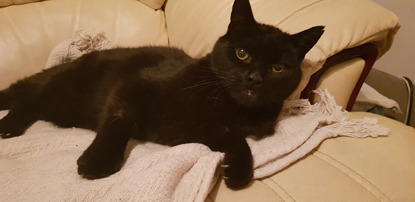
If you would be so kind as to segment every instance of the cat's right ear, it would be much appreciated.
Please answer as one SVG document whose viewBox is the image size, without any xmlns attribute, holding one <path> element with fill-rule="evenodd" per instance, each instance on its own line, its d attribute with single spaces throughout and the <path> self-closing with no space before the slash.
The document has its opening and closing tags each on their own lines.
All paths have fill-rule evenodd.
<svg viewBox="0 0 415 202">
<path fill-rule="evenodd" d="M 254 25 L 256 22 L 254 18 L 249 0 L 235 0 L 232 9 L 231 17 L 231 21 L 228 27 L 228 32 L 237 31 L 241 31 L 241 28 Z"/>
<path fill-rule="evenodd" d="M 324 32 L 324 26 L 317 26 L 310 28 L 299 33 L 292 35 L 292 40 L 295 45 L 298 49 L 299 53 L 303 56 L 316 44 Z"/>
</svg>

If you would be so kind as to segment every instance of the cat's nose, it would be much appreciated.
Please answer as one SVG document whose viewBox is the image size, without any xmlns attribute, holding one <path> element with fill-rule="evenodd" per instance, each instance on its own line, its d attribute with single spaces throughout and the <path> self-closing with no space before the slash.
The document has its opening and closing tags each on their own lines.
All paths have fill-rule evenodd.
<svg viewBox="0 0 415 202">
<path fill-rule="evenodd" d="M 249 73 L 248 77 L 247 78 L 248 82 L 253 85 L 261 85 L 262 83 L 262 76 L 260 72 L 257 71 Z"/>
</svg>

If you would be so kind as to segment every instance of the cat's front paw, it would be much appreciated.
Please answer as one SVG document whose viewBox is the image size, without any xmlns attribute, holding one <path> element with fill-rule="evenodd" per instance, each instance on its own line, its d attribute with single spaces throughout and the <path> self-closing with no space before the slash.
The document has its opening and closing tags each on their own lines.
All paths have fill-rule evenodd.
<svg viewBox="0 0 415 202">
<path fill-rule="evenodd" d="M 121 169 L 123 160 L 123 156 L 116 156 L 113 154 L 107 154 L 105 155 L 101 152 L 95 150 L 90 147 L 85 151 L 77 161 L 78 167 L 78 174 L 87 179 L 97 179 L 107 177 L 117 172 Z"/>
<path fill-rule="evenodd" d="M 227 186 L 228 187 L 235 190 L 245 188 L 250 182 L 253 176 L 253 172 L 252 157 L 244 159 L 245 158 L 226 158 L 226 156 L 225 155 L 225 160 L 223 165 L 222 166 L 224 169 L 224 175 L 223 177 Z"/>
</svg>

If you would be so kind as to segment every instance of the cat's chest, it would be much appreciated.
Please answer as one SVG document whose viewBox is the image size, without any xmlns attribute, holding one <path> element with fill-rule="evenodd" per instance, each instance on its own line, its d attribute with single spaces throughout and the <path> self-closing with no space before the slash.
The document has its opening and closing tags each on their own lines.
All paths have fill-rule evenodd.
<svg viewBox="0 0 415 202">
<path fill-rule="evenodd" d="M 235 132 L 243 136 L 252 135 L 262 137 L 273 133 L 276 117 L 265 118 L 259 114 L 257 118 L 251 114 L 245 114 L 236 107 L 231 104 L 224 104 L 220 97 L 208 95 L 203 97 L 194 98 L 190 97 L 181 97 L 185 100 L 176 101 L 170 100 L 170 103 L 163 106 L 153 106 L 151 112 L 148 116 L 149 129 L 147 134 L 155 136 L 161 136 L 164 138 L 170 138 L 174 139 L 178 137 L 193 136 L 203 135 L 207 131 L 212 131 L 209 133 L 217 133 L 217 135 L 225 135 L 229 132 Z M 166 136 L 160 134 L 170 134 Z"/>
</svg>

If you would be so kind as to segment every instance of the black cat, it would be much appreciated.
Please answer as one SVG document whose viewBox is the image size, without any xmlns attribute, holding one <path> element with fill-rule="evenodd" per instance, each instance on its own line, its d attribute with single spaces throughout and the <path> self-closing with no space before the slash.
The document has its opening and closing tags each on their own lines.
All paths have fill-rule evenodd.
<svg viewBox="0 0 415 202">
<path fill-rule="evenodd" d="M 78 173 L 85 178 L 94 179 L 106 177 L 120 170 L 124 159 L 124 153 L 128 140 L 132 138 L 169 145 L 174 145 L 194 142 L 204 144 L 213 150 L 224 152 L 224 178 L 228 187 L 235 189 L 245 187 L 250 181 L 253 174 L 253 163 L 251 152 L 245 139 L 249 135 L 258 138 L 273 134 L 276 119 L 286 98 L 296 89 L 301 77 L 300 65 L 306 53 L 312 48 L 322 35 L 324 27 L 318 26 L 293 35 L 285 33 L 274 27 L 257 23 L 254 19 L 248 0 L 236 0 L 233 6 L 230 23 L 226 34 L 217 40 L 212 53 L 200 59 L 193 59 L 179 49 L 163 47 L 121 48 L 89 53 L 72 62 L 60 65 L 19 81 L 0 93 L 0 109 L 10 109 L 9 113 L 0 121 L 0 132 L 2 139 L 22 135 L 36 120 L 46 120 L 62 127 L 79 127 L 93 130 L 97 132 L 96 138 L 78 160 Z"/>
</svg>

